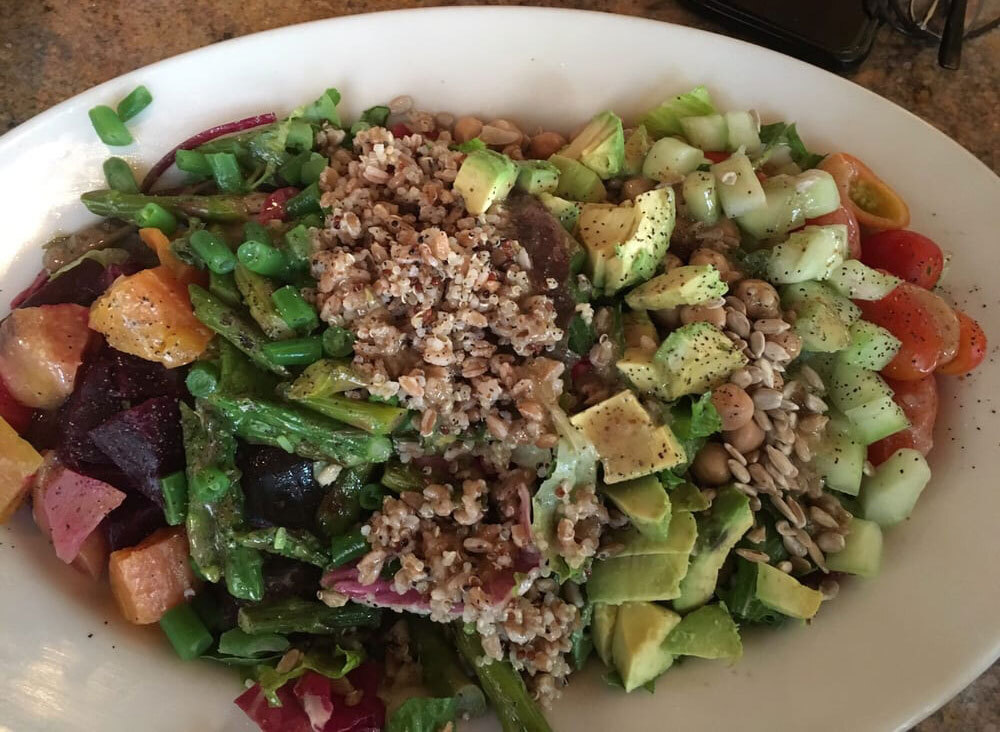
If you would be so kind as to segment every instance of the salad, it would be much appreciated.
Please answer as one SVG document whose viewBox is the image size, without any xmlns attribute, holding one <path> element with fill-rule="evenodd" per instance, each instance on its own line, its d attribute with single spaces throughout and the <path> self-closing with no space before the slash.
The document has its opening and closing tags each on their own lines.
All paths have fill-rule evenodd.
<svg viewBox="0 0 1000 732">
<path fill-rule="evenodd" d="M 44 268 L 0 326 L 0 522 L 26 503 L 59 560 L 109 587 L 126 621 L 158 626 L 179 657 L 227 666 L 246 683 L 235 703 L 264 731 L 448 730 L 491 709 L 507 732 L 549 730 L 542 710 L 589 660 L 623 693 L 646 688 L 690 657 L 735 662 L 742 654 L 740 628 L 810 621 L 849 576 L 878 574 L 885 530 L 908 517 L 929 480 L 939 375 L 967 375 L 985 358 L 984 331 L 936 290 L 948 262 L 939 245 L 907 228 L 908 207 L 889 184 L 853 155 L 811 153 L 791 122 L 762 124 L 754 111 L 721 111 L 701 87 L 667 100 L 630 124 L 604 110 L 571 135 L 418 110 L 406 95 L 343 120 L 335 88 L 283 118 L 270 113 L 220 125 L 178 144 L 138 182 L 128 162 L 112 156 L 103 165 L 108 187 L 80 197 L 100 223 L 44 245 Z M 133 142 L 127 123 L 153 101 L 141 86 L 116 106 L 90 110 L 96 133 L 111 147 Z"/>
</svg>

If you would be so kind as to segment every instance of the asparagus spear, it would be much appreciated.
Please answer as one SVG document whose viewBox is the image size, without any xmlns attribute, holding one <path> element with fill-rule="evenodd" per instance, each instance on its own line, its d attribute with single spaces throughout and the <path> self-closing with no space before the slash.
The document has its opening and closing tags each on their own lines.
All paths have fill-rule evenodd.
<svg viewBox="0 0 1000 732">
<path fill-rule="evenodd" d="M 287 599 L 240 608 L 238 615 L 238 625 L 244 632 L 252 634 L 269 633 L 305 633 L 328 635 L 338 631 L 358 627 L 373 627 L 378 625 L 380 614 L 378 609 L 351 604 L 338 608 L 331 608 L 321 603 L 295 598 Z"/>
<path fill-rule="evenodd" d="M 296 335 L 295 331 L 288 326 L 279 314 L 270 297 L 277 287 L 268 279 L 247 269 L 242 263 L 237 263 L 234 272 L 235 282 L 252 317 L 269 338 L 277 340 L 291 338 Z"/>
<path fill-rule="evenodd" d="M 483 692 L 468 676 L 462 667 L 455 649 L 450 642 L 441 626 L 423 618 L 408 618 L 408 624 L 411 637 L 414 641 L 421 666 L 424 683 L 436 697 L 455 698 L 458 715 L 478 716 L 484 713 L 486 704 Z"/>
<path fill-rule="evenodd" d="M 185 195 L 167 196 L 126 193 L 115 190 L 97 190 L 82 194 L 81 200 L 90 212 L 103 217 L 112 217 L 127 220 L 133 220 L 142 208 L 149 203 L 156 203 L 172 213 L 197 218 L 208 221 L 225 222 L 243 221 L 249 216 L 245 198 L 237 195 Z"/>
<path fill-rule="evenodd" d="M 276 446 L 313 460 L 331 460 L 347 467 L 368 463 L 381 463 L 387 460 L 392 451 L 391 441 L 383 436 L 368 434 L 302 408 L 261 397 L 234 396 L 220 390 L 208 396 L 207 400 L 219 413 L 238 436 L 252 443 Z"/>
<path fill-rule="evenodd" d="M 228 394 L 249 395 L 269 395 L 273 393 L 277 383 L 274 376 L 257 368 L 248 357 L 228 341 L 219 339 L 219 368 L 220 376 L 217 388 Z"/>
<path fill-rule="evenodd" d="M 319 397 L 328 396 L 367 386 L 367 382 L 358 375 L 347 361 L 331 359 L 321 359 L 308 366 L 303 372 L 291 385 L 288 398 L 295 399 L 303 397 Z"/>
<path fill-rule="evenodd" d="M 278 390 L 281 396 L 329 417 L 374 434 L 383 435 L 392 433 L 408 415 L 407 409 L 334 395 L 326 396 L 297 395 L 293 387 L 283 386 Z"/>
<path fill-rule="evenodd" d="M 204 324 L 234 345 L 260 367 L 281 376 L 287 376 L 288 372 L 285 367 L 273 364 L 265 355 L 262 349 L 263 345 L 268 342 L 263 332 L 253 323 L 249 321 L 236 309 L 226 304 L 199 286 L 192 284 L 188 289 L 195 316 Z"/>
<path fill-rule="evenodd" d="M 210 582 L 216 582 L 221 578 L 224 568 L 224 555 L 218 532 L 216 518 L 209 505 L 190 494 L 186 524 L 190 552 L 192 559 L 203 576 Z M 201 416 L 181 401 L 180 407 L 182 431 L 187 463 L 187 474 L 189 483 L 201 463 L 201 457 L 209 448 L 209 436 L 203 425 Z"/>
<path fill-rule="evenodd" d="M 406 491 L 422 491 L 426 483 L 424 477 L 416 467 L 402 464 L 401 462 L 394 461 L 386 465 L 381 480 L 381 484 L 390 490 L 399 493 Z"/>
<path fill-rule="evenodd" d="M 455 633 L 459 653 L 476 672 L 483 690 L 491 702 L 505 732 L 552 732 L 540 709 L 531 698 L 520 675 L 508 662 L 492 660 L 480 665 L 483 655 L 483 650 L 478 634 L 465 632 L 460 626 Z"/>
<path fill-rule="evenodd" d="M 325 568 L 330 564 L 330 558 L 317 537 L 304 530 L 292 530 L 282 527 L 268 528 L 237 532 L 234 537 L 236 543 L 242 546 L 286 557 Z"/>
</svg>

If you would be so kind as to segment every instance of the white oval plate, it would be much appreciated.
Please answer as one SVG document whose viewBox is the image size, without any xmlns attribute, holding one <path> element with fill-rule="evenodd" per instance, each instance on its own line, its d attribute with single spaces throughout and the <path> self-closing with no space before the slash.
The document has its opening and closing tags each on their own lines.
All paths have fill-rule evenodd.
<svg viewBox="0 0 1000 732">
<path fill-rule="evenodd" d="M 988 277 L 1000 270 L 1000 180 L 961 147 L 899 107 L 836 76 L 767 50 L 705 32 L 639 19 L 592 13 L 520 8 L 451 8 L 355 16 L 291 27 L 213 45 L 133 72 L 66 101 L 0 138 L 0 202 L 4 215 L 0 276 L 4 306 L 39 270 L 39 243 L 91 221 L 76 199 L 80 192 L 104 186 L 100 164 L 110 153 L 127 156 L 142 170 L 178 141 L 214 124 L 267 110 L 286 112 L 334 84 L 342 91 L 347 117 L 401 93 L 413 94 L 421 109 L 511 117 L 530 130 L 537 124 L 566 131 L 604 107 L 630 116 L 698 83 L 707 84 L 724 109 L 757 108 L 766 120 L 795 120 L 812 150 L 849 150 L 867 162 L 902 193 L 913 213 L 913 227 L 955 252 L 948 285 L 994 341 L 1000 337 L 1000 313 Z M 1000 656 L 1000 582 L 996 576 L 1000 420 L 996 415 L 997 369 L 992 359 L 970 380 L 942 379 L 941 417 L 931 461 L 935 476 L 912 519 L 888 534 L 883 571 L 876 581 L 850 580 L 810 627 L 747 634 L 746 655 L 736 667 L 691 659 L 659 681 L 656 694 L 607 691 L 596 672 L 577 680 L 549 716 L 556 730 L 889 730 L 906 728 L 942 704 Z M 105 586 L 93 587 L 58 562 L 23 512 L 0 532 L 0 732 L 246 730 L 253 728 L 230 702 L 241 690 L 233 675 L 218 667 L 177 661 L 156 628 L 138 629 L 119 621 Z M 137 141 L 131 149 L 110 151 L 97 140 L 85 114 L 90 107 L 119 99 L 139 82 L 149 86 L 156 100 L 131 126 Z M 478 722 L 463 729 L 499 729 L 494 722 Z"/>
</svg>

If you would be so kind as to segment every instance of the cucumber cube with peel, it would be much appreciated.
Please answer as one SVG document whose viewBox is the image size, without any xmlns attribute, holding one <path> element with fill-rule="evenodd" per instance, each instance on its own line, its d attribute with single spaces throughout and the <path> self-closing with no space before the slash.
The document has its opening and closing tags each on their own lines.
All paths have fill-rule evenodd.
<svg viewBox="0 0 1000 732">
<path fill-rule="evenodd" d="M 830 571 L 847 573 L 869 578 L 878 574 L 881 562 L 883 542 L 882 529 L 877 523 L 856 517 L 849 523 L 849 532 L 845 539 L 845 546 L 840 552 L 828 554 L 826 558 L 827 567 Z"/>
<path fill-rule="evenodd" d="M 863 517 L 867 520 L 873 521 L 883 528 L 891 527 L 909 517 L 918 499 L 931 477 L 931 472 L 924 456 L 919 452 L 910 448 L 903 448 L 898 450 L 884 462 L 876 467 L 874 474 L 863 481 L 860 499 Z"/>
</svg>

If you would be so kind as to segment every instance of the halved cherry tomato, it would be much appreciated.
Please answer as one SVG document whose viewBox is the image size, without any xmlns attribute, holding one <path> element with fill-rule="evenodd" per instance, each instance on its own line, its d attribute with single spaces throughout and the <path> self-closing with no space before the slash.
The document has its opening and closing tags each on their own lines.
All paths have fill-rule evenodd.
<svg viewBox="0 0 1000 732">
<path fill-rule="evenodd" d="M 819 167 L 832 175 L 836 182 L 841 195 L 841 200 L 855 215 L 862 231 L 867 234 L 885 230 L 905 228 L 909 224 L 910 216 L 907 205 L 895 191 L 860 160 L 846 153 L 837 153 L 824 159 Z"/>
<path fill-rule="evenodd" d="M 895 357 L 881 373 L 892 379 L 911 381 L 920 379 L 934 371 L 938 364 L 942 348 L 942 338 L 930 309 L 910 292 L 901 286 L 879 301 L 855 301 L 862 311 L 864 318 L 887 329 L 901 341 L 901 348 Z"/>
<path fill-rule="evenodd" d="M 944 264 L 944 257 L 941 249 L 934 241 L 918 233 L 906 230 L 894 230 L 881 232 L 863 238 L 860 258 L 864 264 L 877 269 L 882 269 L 911 283 L 927 289 L 933 288 L 940 278 Z"/>
<path fill-rule="evenodd" d="M 713 164 L 721 162 L 727 159 L 731 156 L 731 152 L 721 151 L 704 151 L 703 153 L 704 157 L 711 161 Z"/>
<path fill-rule="evenodd" d="M 862 250 L 860 238 L 860 230 L 857 219 L 853 213 L 844 204 L 838 209 L 828 214 L 806 220 L 804 225 L 814 225 L 818 226 L 843 224 L 847 227 L 847 232 L 849 253 L 848 258 L 853 259 L 860 259 Z"/>
<path fill-rule="evenodd" d="M 942 298 L 935 293 L 912 284 L 904 282 L 898 286 L 910 294 L 918 301 L 925 306 L 936 326 L 941 337 L 941 349 L 938 362 L 939 367 L 949 363 L 956 357 L 960 340 L 960 324 L 954 308 Z"/>
<path fill-rule="evenodd" d="M 882 463 L 897 450 L 903 448 L 913 448 L 927 456 L 933 445 L 933 431 L 938 409 L 938 393 L 935 375 L 930 375 L 925 378 L 913 381 L 886 380 L 894 392 L 893 400 L 902 408 L 910 423 L 910 427 L 887 437 L 869 446 L 868 451 L 868 458 L 875 465 Z"/>
<path fill-rule="evenodd" d="M 984 332 L 977 322 L 963 312 L 956 309 L 955 312 L 958 318 L 960 330 L 958 351 L 954 359 L 938 369 L 939 373 L 954 375 L 962 375 L 971 372 L 984 360 L 987 349 L 987 340 Z"/>
<path fill-rule="evenodd" d="M 260 211 L 256 216 L 257 221 L 264 224 L 272 220 L 285 220 L 287 213 L 286 207 L 287 201 L 300 193 L 300 189 L 290 186 L 277 189 L 270 194 L 266 199 Z"/>
<path fill-rule="evenodd" d="M 8 423 L 14 430 L 20 434 L 26 430 L 30 423 L 34 410 L 20 403 L 11 393 L 0 377 L 0 417 Z"/>
</svg>

